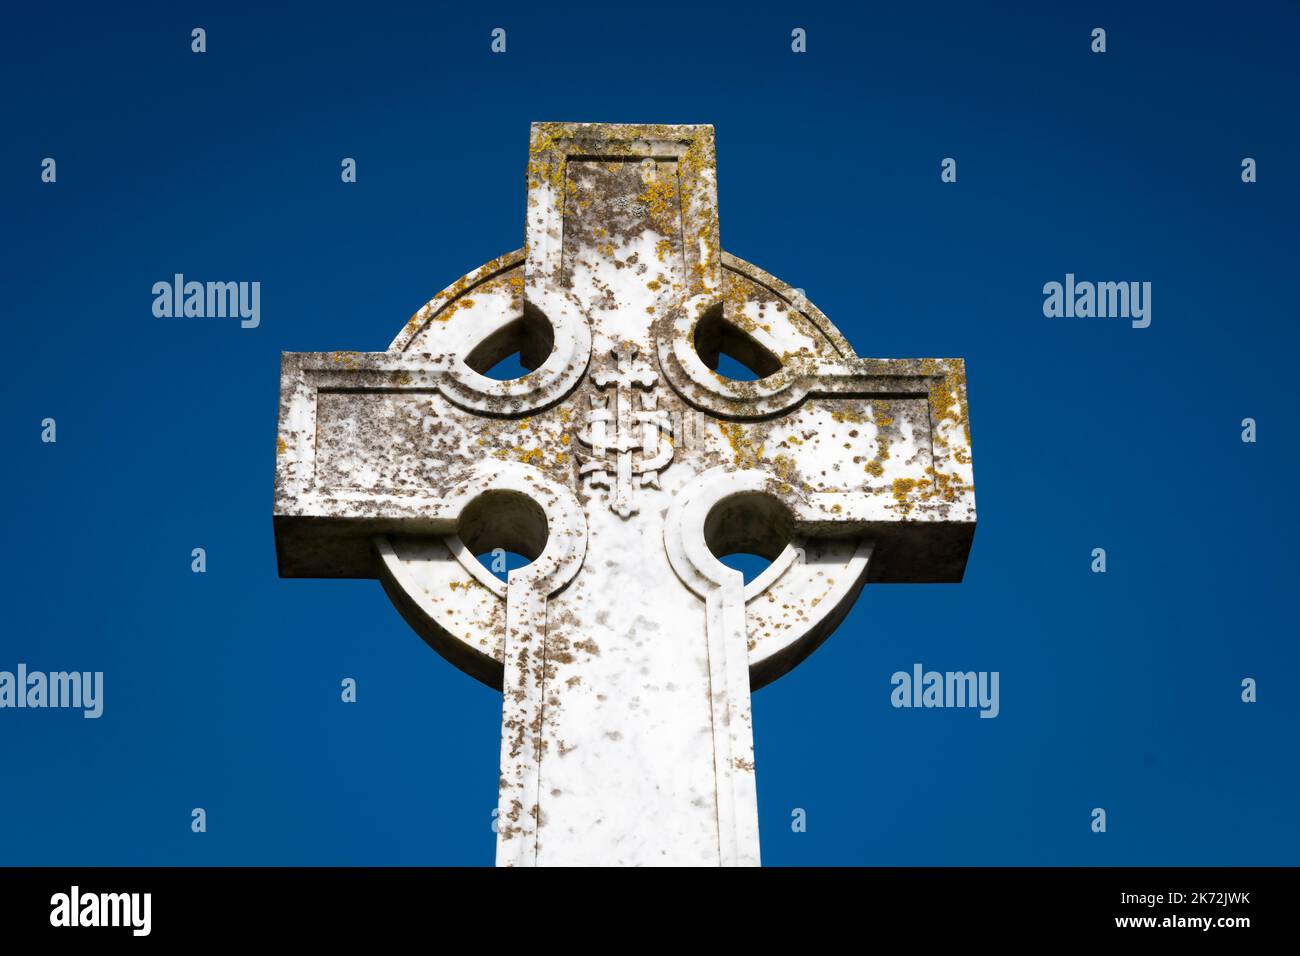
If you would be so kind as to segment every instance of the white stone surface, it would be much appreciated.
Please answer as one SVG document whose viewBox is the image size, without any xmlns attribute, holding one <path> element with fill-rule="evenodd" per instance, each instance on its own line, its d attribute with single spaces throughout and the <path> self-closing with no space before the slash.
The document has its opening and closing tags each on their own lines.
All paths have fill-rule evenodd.
<svg viewBox="0 0 1300 956">
<path fill-rule="evenodd" d="M 861 360 L 822 313 L 784 283 L 720 250 L 712 127 L 533 124 L 528 173 L 527 245 L 460 279 L 419 309 L 384 353 L 286 353 L 283 360 L 275 508 L 278 559 L 283 576 L 377 577 L 413 629 L 458 667 L 503 691 L 499 865 L 740 865 L 760 862 L 749 692 L 794 667 L 835 628 L 866 581 L 959 581 L 973 535 L 975 512 L 964 368 L 960 360 Z M 495 545 L 536 557 L 502 583 L 473 557 Z M 766 553 L 773 565 L 749 585 L 714 556 L 736 550 Z M 753 383 L 728 380 L 711 370 L 719 347 L 767 374 Z M 534 371 L 503 383 L 479 374 L 517 348 Z"/>
</svg>

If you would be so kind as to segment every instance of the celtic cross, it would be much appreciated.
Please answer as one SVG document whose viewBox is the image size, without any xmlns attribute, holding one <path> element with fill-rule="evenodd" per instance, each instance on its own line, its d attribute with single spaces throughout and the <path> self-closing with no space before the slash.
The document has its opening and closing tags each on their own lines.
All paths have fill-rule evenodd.
<svg viewBox="0 0 1300 956">
<path fill-rule="evenodd" d="M 866 583 L 961 581 L 976 522 L 963 361 L 860 359 L 830 321 L 799 292 L 720 248 L 712 127 L 535 123 L 527 173 L 526 246 L 465 275 L 419 309 L 385 351 L 283 354 L 274 505 L 277 556 L 282 577 L 376 577 L 414 630 L 454 665 L 503 692 L 497 855 L 498 864 L 756 864 L 760 861 L 750 692 L 790 671 L 833 631 Z M 531 561 L 499 581 L 476 558 L 500 547 Z M 760 554 L 772 563 L 751 582 L 718 559 L 737 552 Z M 504 381 L 483 374 L 516 352 L 527 374 Z M 755 380 L 732 379 L 717 371 L 724 355 L 753 370 Z"/>
</svg>

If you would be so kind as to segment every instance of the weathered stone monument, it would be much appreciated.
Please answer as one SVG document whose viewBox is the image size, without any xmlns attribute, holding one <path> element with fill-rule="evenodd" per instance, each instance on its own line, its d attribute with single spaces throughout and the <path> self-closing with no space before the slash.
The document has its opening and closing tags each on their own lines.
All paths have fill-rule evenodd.
<svg viewBox="0 0 1300 956">
<path fill-rule="evenodd" d="M 796 666 L 834 630 L 866 582 L 955 582 L 962 577 L 976 521 L 963 361 L 864 359 L 802 294 L 720 248 L 712 127 L 535 123 L 528 163 L 526 245 L 455 282 L 416 313 L 383 353 L 286 353 L 282 360 L 274 528 L 283 577 L 378 577 L 401 614 L 428 643 L 463 671 L 502 691 L 498 865 L 758 864 L 759 850 L 750 693 Z M 501 582 L 475 558 L 497 547 L 532 559 Z M 749 584 L 717 558 L 734 552 L 760 553 L 772 564 Z M 517 351 L 528 374 L 510 381 L 482 374 Z M 714 372 L 723 354 L 752 369 L 757 380 L 737 381 Z M 844 253 L 846 268 L 871 269 Z M 846 676 L 843 693 L 864 692 Z"/>
</svg>

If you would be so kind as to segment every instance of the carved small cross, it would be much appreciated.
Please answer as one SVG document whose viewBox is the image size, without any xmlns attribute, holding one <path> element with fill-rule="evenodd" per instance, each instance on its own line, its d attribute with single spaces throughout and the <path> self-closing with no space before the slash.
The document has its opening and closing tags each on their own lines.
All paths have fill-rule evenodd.
<svg viewBox="0 0 1300 956">
<path fill-rule="evenodd" d="M 285 577 L 377 577 L 412 628 L 457 667 L 503 691 L 498 864 L 758 864 L 760 855 L 749 693 L 792 669 L 832 632 L 866 582 L 961 581 L 976 522 L 963 362 L 860 359 L 827 318 L 794 289 L 720 249 L 713 130 L 707 126 L 534 124 L 531 138 L 525 249 L 496 259 L 454 283 L 417 312 L 384 353 L 287 353 L 283 355 L 274 524 L 280 572 Z M 532 559 L 501 582 L 475 558 L 497 547 Z M 762 554 L 773 563 L 750 583 L 718 559 L 735 551 Z M 500 382 L 482 373 L 517 351 L 528 374 Z M 759 378 L 740 382 L 714 372 L 723 353 L 752 368 Z"/>
<path fill-rule="evenodd" d="M 588 427 L 577 432 L 578 441 L 592 451 L 579 450 L 578 455 L 583 461 L 578 473 L 588 478 L 588 487 L 612 488 L 611 508 L 624 519 L 638 512 L 634 489 L 638 483 L 658 487 L 658 471 L 671 461 L 674 445 L 664 433 L 668 428 L 663 411 L 656 408 L 656 396 L 651 390 L 658 381 L 657 373 L 645 363 L 636 359 L 637 351 L 633 344 L 614 349 L 615 369 L 598 371 L 591 375 L 596 388 L 613 390 L 606 398 L 592 397 L 593 408 L 588 417 Z M 643 452 L 641 460 L 634 465 L 633 452 Z M 614 426 L 613 434 L 608 433 L 610 424 Z M 612 462 L 605 456 L 613 454 Z"/>
</svg>

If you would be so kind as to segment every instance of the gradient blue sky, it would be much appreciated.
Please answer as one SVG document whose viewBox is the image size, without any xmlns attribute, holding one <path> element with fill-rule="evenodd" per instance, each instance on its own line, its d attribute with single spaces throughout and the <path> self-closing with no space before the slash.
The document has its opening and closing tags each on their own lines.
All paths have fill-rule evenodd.
<svg viewBox="0 0 1300 956">
<path fill-rule="evenodd" d="M 500 697 L 445 663 L 407 628 L 374 581 L 279 580 L 270 517 L 280 350 L 382 349 L 414 309 L 457 276 L 522 243 L 526 141 L 533 119 L 715 124 L 724 247 L 807 291 L 864 356 L 966 358 L 980 521 L 964 584 L 868 587 L 837 634 L 805 664 L 754 698 L 763 857 L 770 864 L 1300 864 L 1297 812 L 1296 477 L 1297 11 L 1293 4 L 927 4 L 923 12 L 816 3 L 708 5 L 314 4 L 310 7 L 175 3 L 7 6 L 0 31 L 3 327 L 8 367 L 0 382 L 7 519 L 0 668 L 105 670 L 106 711 L 98 722 L 62 711 L 0 711 L 0 864 L 490 864 Z M 1000 671 L 1001 715 L 891 709 L 889 675 L 920 661 L 928 668 Z M 154 318 L 150 287 L 173 275 L 262 282 L 262 325 Z M 1043 317 L 1041 286 L 1070 272 L 1087 279 L 1152 281 L 1153 324 Z M 339 183 L 341 157 L 358 158 L 359 183 Z M 209 53 L 189 53 L 191 27 L 207 28 Z M 359 680 L 359 703 L 339 703 L 343 676 Z M 507 28 L 508 53 L 489 54 L 489 31 Z M 1108 53 L 1088 52 L 1092 27 L 1108 29 Z M 1092 548 L 1108 549 L 1108 574 L 1089 573 Z M 1239 701 L 1242 677 L 1259 680 L 1259 703 Z M 209 832 L 190 833 L 190 808 L 208 810 Z M 39 183 L 44 156 L 58 159 L 58 184 Z M 191 548 L 207 548 L 208 574 L 190 573 Z M 1240 182 L 1242 157 L 1258 159 L 1259 183 Z M 58 419 L 58 444 L 38 441 L 44 417 Z M 1090 809 L 1108 809 L 1108 833 L 1090 832 Z M 1258 419 L 1258 444 L 1239 441 L 1244 416 Z M 939 182 L 944 156 L 958 159 L 958 183 Z M 808 30 L 808 53 L 789 52 L 794 26 Z M 793 807 L 808 811 L 807 833 L 790 832 Z"/>
</svg>

